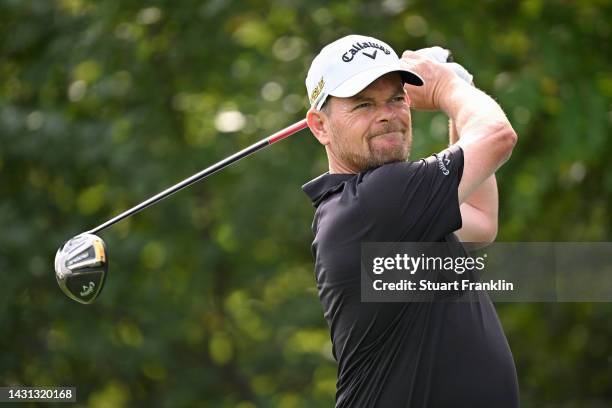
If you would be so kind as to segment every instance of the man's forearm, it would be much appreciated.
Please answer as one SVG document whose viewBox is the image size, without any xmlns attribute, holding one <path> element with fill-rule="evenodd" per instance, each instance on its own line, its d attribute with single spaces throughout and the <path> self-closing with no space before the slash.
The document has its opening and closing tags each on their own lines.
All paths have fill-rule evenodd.
<svg viewBox="0 0 612 408">
<path fill-rule="evenodd" d="M 452 119 L 456 132 L 456 136 L 461 138 L 466 141 L 496 132 L 505 127 L 512 128 L 505 114 L 499 105 L 488 95 L 456 77 L 454 86 L 449 89 L 444 89 L 448 96 L 439 100 L 441 101 L 440 108 Z"/>
</svg>

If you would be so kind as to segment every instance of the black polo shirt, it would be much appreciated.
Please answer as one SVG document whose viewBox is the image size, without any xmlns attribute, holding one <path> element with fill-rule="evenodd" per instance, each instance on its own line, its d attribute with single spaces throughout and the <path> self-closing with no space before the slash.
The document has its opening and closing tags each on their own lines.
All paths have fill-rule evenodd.
<svg viewBox="0 0 612 408">
<path fill-rule="evenodd" d="M 318 291 L 325 318 L 330 328 L 334 356 L 338 363 L 336 407 L 518 407 L 518 386 L 513 358 L 494 307 L 486 293 L 479 293 L 476 302 L 446 302 L 362 303 L 360 293 L 360 251 L 362 242 L 421 242 L 458 241 L 453 232 L 462 227 L 458 198 L 458 187 L 463 169 L 463 152 L 457 145 L 438 154 L 416 162 L 394 162 L 357 174 L 325 174 L 302 186 L 316 208 L 312 229 L 315 237 L 312 245 Z"/>
</svg>

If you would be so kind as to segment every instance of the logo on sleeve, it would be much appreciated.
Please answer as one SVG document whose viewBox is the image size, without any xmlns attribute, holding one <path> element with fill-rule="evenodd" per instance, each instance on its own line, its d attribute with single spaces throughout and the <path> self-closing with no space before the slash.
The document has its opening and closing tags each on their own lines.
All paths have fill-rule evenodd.
<svg viewBox="0 0 612 408">
<path fill-rule="evenodd" d="M 450 159 L 449 159 L 444 156 L 442 156 L 442 157 L 437 154 L 435 154 L 436 159 L 437 161 L 438 167 L 442 173 L 446 176 L 450 174 L 450 172 L 447 167 L 450 163 Z"/>
</svg>

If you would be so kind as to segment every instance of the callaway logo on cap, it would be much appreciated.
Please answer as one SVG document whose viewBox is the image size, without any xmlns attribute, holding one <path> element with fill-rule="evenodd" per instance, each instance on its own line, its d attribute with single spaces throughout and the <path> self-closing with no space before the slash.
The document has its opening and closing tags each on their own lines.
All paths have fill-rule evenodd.
<svg viewBox="0 0 612 408">
<path fill-rule="evenodd" d="M 388 44 L 374 38 L 358 35 L 350 35 L 335 41 L 324 47 L 314 59 L 310 67 L 306 80 L 306 85 L 309 99 L 312 106 L 320 109 L 328 95 L 339 97 L 351 97 L 358 93 L 379 77 L 390 72 L 399 72 L 404 82 L 419 86 L 423 84 L 422 79 L 414 73 L 401 66 L 399 57 Z"/>
</svg>

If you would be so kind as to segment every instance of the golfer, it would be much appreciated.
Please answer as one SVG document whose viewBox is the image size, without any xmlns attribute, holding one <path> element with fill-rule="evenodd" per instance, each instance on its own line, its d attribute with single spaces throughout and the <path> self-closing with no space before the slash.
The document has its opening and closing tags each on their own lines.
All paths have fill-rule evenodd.
<svg viewBox="0 0 612 408">
<path fill-rule="evenodd" d="M 518 387 L 514 361 L 495 309 L 486 293 L 481 293 L 474 302 L 443 302 L 367 303 L 360 300 L 360 248 L 362 242 L 492 242 L 497 234 L 498 197 L 494 173 L 510 156 L 517 137 L 501 108 L 494 100 L 458 76 L 449 65 L 407 50 L 400 59 L 389 45 L 375 38 L 351 35 L 327 45 L 313 60 L 305 81 L 311 105 L 307 115 L 308 126 L 326 151 L 330 170 L 302 187 L 316 208 L 313 222 L 315 271 L 318 293 L 331 334 L 334 356 L 338 363 L 336 407 L 497 407 L 518 407 Z M 451 133 L 450 147 L 426 159 L 409 161 L 411 142 L 411 110 L 441 110 L 453 121 L 455 129 Z"/>
</svg>

